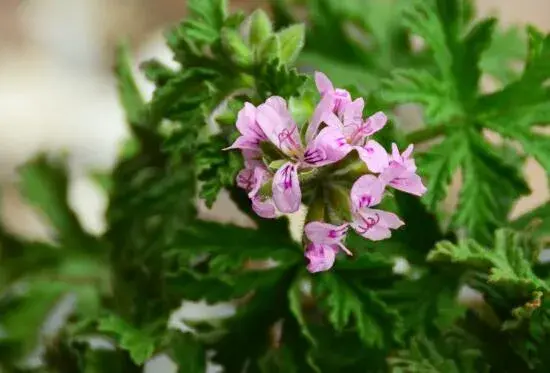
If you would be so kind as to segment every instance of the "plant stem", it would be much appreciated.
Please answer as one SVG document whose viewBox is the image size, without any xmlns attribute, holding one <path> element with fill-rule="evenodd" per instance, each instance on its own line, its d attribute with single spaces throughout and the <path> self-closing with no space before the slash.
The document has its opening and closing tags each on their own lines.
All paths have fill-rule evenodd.
<svg viewBox="0 0 550 373">
<path fill-rule="evenodd" d="M 446 130 L 446 126 L 440 123 L 439 125 L 427 127 L 410 133 L 406 135 L 406 139 L 408 143 L 422 143 L 433 139 L 444 134 Z"/>
</svg>

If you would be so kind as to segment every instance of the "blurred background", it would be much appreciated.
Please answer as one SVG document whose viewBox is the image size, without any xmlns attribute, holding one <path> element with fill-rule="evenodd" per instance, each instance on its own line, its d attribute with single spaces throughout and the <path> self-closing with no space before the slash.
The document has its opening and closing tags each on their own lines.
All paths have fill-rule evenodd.
<svg viewBox="0 0 550 373">
<path fill-rule="evenodd" d="M 90 172 L 110 169 L 114 164 L 122 142 L 128 134 L 117 99 L 116 86 L 112 71 L 114 48 L 122 38 L 131 42 L 136 62 L 156 57 L 170 64 L 170 55 L 163 43 L 161 31 L 185 16 L 186 0 L 0 0 L 0 159 L 1 217 L 6 227 L 15 234 L 34 239 L 49 239 L 48 227 L 42 223 L 40 216 L 22 202 L 16 187 L 16 168 L 40 152 L 68 155 L 70 176 L 70 202 L 87 231 L 100 234 L 104 228 L 103 215 L 106 205 L 105 198 L 89 177 Z M 498 15 L 504 25 L 531 23 L 546 31 L 550 30 L 550 0 L 477 0 L 479 15 Z M 547 201 L 549 195 L 546 177 L 543 170 L 530 159 L 524 168 L 534 194 L 521 199 L 513 214 L 518 214 Z M 202 213 L 215 219 L 244 224 L 243 217 L 234 214 L 227 200 L 220 198 L 212 212 L 204 209 Z M 232 0 L 231 7 L 250 10 L 266 4 L 265 0 Z M 149 96 L 153 88 L 141 78 L 137 78 L 144 95 Z M 135 67 L 138 75 L 138 62 Z"/>
</svg>

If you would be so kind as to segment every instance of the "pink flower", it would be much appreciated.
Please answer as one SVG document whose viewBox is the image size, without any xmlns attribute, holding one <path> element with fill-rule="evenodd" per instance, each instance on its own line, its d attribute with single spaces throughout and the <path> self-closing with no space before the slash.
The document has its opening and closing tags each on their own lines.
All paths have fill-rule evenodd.
<svg viewBox="0 0 550 373">
<path fill-rule="evenodd" d="M 322 97 L 322 98 L 329 97 L 331 105 L 331 110 L 336 114 L 340 114 L 344 110 L 345 106 L 351 102 L 351 97 L 350 93 L 346 90 L 338 88 L 335 89 L 332 83 L 328 77 L 324 74 L 320 72 L 315 72 L 315 80 L 317 88 Z"/>
<path fill-rule="evenodd" d="M 270 97 L 264 104 L 258 106 L 256 119 L 260 128 L 267 138 L 271 142 L 289 159 L 275 174 L 273 180 L 273 199 L 277 208 L 284 213 L 292 213 L 299 209 L 302 195 L 298 177 L 298 169 L 320 167 L 340 160 L 350 151 L 344 148 L 346 144 L 340 132 L 329 129 L 324 129 L 310 138 L 306 147 L 301 142 L 298 128 L 288 111 L 286 101 L 280 97 Z M 323 112 L 328 107 L 319 105 L 313 120 L 320 121 L 324 116 Z"/>
<path fill-rule="evenodd" d="M 271 177 L 270 173 L 261 162 L 254 160 L 245 162 L 245 169 L 241 170 L 237 176 L 237 186 L 248 192 L 248 195 L 252 202 L 252 208 L 260 217 L 267 218 L 276 218 L 276 210 L 272 200 L 269 198 L 262 197 L 259 192 L 260 188 L 266 183 L 270 181 Z"/>
<path fill-rule="evenodd" d="M 381 202 L 385 188 L 385 184 L 378 178 L 373 175 L 364 175 L 357 180 L 352 187 L 351 196 L 353 215 L 353 222 L 350 224 L 357 233 L 366 238 L 375 241 L 386 239 L 391 237 L 391 229 L 396 229 L 400 227 L 404 224 L 395 214 L 371 208 Z"/>
<path fill-rule="evenodd" d="M 305 234 L 310 242 L 306 249 L 305 256 L 309 261 L 307 268 L 309 272 L 313 273 L 328 270 L 333 266 L 336 255 L 340 249 L 349 255 L 353 254 L 342 244 L 347 232 L 348 224 L 337 226 L 321 222 L 311 222 L 306 225 L 305 230 Z"/>
<path fill-rule="evenodd" d="M 387 152 L 379 143 L 369 137 L 383 128 L 387 122 L 387 118 L 384 113 L 378 112 L 363 121 L 364 100 L 360 98 L 344 106 L 342 115 L 338 116 L 333 114 L 324 119 L 328 125 L 341 131 L 350 147 L 358 152 L 359 157 L 363 160 L 371 172 L 379 173 L 387 167 L 389 163 L 389 158 Z"/>
<path fill-rule="evenodd" d="M 267 138 L 258 124 L 256 120 L 257 112 L 257 108 L 253 105 L 247 102 L 242 110 L 240 110 L 238 114 L 236 126 L 241 135 L 237 139 L 228 149 L 238 149 L 256 151 L 260 151 L 260 142 L 267 140 Z"/>
<path fill-rule="evenodd" d="M 396 144 L 392 144 L 392 145 L 392 153 L 389 164 L 383 171 L 380 176 L 381 179 L 384 183 L 404 192 L 418 196 L 422 196 L 427 190 L 418 174 L 416 174 L 416 166 L 414 161 L 411 157 L 414 147 L 411 143 L 401 155 Z"/>
</svg>

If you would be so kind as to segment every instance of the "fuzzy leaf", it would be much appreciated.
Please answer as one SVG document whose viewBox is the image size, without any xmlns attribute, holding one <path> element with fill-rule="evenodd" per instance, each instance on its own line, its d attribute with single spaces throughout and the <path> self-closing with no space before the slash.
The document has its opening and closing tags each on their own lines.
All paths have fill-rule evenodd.
<svg viewBox="0 0 550 373">
<path fill-rule="evenodd" d="M 478 105 L 481 119 L 496 126 L 508 126 L 512 124 L 517 127 L 525 127 L 535 125 L 545 125 L 550 123 L 550 89 L 546 84 L 550 76 L 550 39 L 550 35 L 545 36 L 532 27 L 528 31 L 530 40 L 528 61 L 524 71 L 520 79 L 508 85 L 501 90 L 482 98 Z"/>
<path fill-rule="evenodd" d="M 242 158 L 233 152 L 224 152 L 222 149 L 228 146 L 224 138 L 220 136 L 212 136 L 208 142 L 200 145 L 197 152 L 196 161 L 199 172 L 199 180 L 203 182 L 199 196 L 205 200 L 207 207 L 211 208 L 219 193 L 223 188 L 232 186 L 235 182 L 236 176 L 238 172 L 242 167 Z"/>
<path fill-rule="evenodd" d="M 445 341 L 437 344 L 424 338 L 416 338 L 411 341 L 409 350 L 400 351 L 397 356 L 390 358 L 391 372 L 394 373 L 474 373 L 489 372 L 488 368 L 482 359 L 482 352 L 473 348 L 463 349 L 458 348 L 455 354 L 448 354 L 446 350 L 450 349 Z"/>
<path fill-rule="evenodd" d="M 134 363 L 141 365 L 151 358 L 155 349 L 156 340 L 145 332 L 137 329 L 120 318 L 114 315 L 110 315 L 99 320 L 98 329 L 100 331 L 112 334 L 116 339 L 119 344 L 120 348 L 128 351 Z"/>
<path fill-rule="evenodd" d="M 436 262 L 444 261 L 471 266 L 488 272 L 488 280 L 493 283 L 505 286 L 510 285 L 529 292 L 539 290 L 546 291 L 550 290 L 550 286 L 534 274 L 530 256 L 521 246 L 521 236 L 511 231 L 504 229 L 496 231 L 494 248 L 488 249 L 472 240 L 461 241 L 458 245 L 450 242 L 440 242 L 428 256 L 428 260 Z"/>
<path fill-rule="evenodd" d="M 447 190 L 452 178 L 457 171 L 464 157 L 467 157 L 467 151 L 459 136 L 451 135 L 439 144 L 433 146 L 430 151 L 420 156 L 419 160 L 419 164 L 422 175 L 427 182 L 427 192 L 423 199 L 431 211 L 437 211 L 438 204 L 446 198 L 447 194 Z"/>
<path fill-rule="evenodd" d="M 362 283 L 355 270 L 365 267 L 359 262 L 349 266 L 342 266 L 337 273 L 323 273 L 314 283 L 314 293 L 317 298 L 322 299 L 321 303 L 327 312 L 329 321 L 337 332 L 343 332 L 344 328 L 354 327 L 359 337 L 366 346 L 384 349 L 400 340 L 402 330 L 399 315 L 386 304 L 374 289 L 369 289 L 368 282 Z M 366 255 L 363 259 L 365 265 L 371 266 L 375 264 L 375 269 L 379 264 L 372 263 Z M 385 327 L 389 324 L 394 325 L 389 330 Z"/>
<path fill-rule="evenodd" d="M 450 120 L 461 113 L 461 109 L 455 100 L 453 100 L 453 87 L 449 82 L 438 79 L 426 71 L 411 69 L 406 70 L 397 70 L 392 73 L 392 77 L 385 81 L 385 89 L 382 94 L 383 99 L 391 103 L 414 103 L 423 105 L 426 121 L 430 124 L 439 124 Z"/>
<path fill-rule="evenodd" d="M 487 243 L 491 241 L 494 229 L 505 224 L 513 201 L 521 195 L 529 192 L 528 187 L 516 167 L 510 164 L 500 157 L 487 145 L 483 139 L 472 133 L 468 137 L 468 155 L 463 159 L 462 168 L 464 184 L 461 191 L 458 209 L 454 217 L 454 223 L 461 227 L 465 227 L 469 235 L 483 243 Z"/>
</svg>

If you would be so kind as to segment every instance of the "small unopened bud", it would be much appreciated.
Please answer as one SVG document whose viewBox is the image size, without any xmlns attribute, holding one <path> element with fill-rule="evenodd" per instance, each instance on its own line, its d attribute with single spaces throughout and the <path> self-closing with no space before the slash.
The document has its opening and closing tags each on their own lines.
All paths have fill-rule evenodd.
<svg viewBox="0 0 550 373">
<path fill-rule="evenodd" d="M 253 65 L 254 61 L 253 54 L 252 50 L 248 47 L 241 36 L 237 31 L 230 29 L 224 29 L 221 34 L 222 40 L 222 45 L 229 58 L 238 66 L 243 68 L 247 68 Z"/>
<path fill-rule="evenodd" d="M 277 34 L 281 47 L 279 53 L 279 58 L 282 63 L 291 63 L 295 62 L 303 48 L 305 44 L 305 26 L 302 24 L 298 24 L 289 27 L 281 31 Z"/>
<path fill-rule="evenodd" d="M 257 50 L 257 62 L 268 62 L 275 59 L 279 58 L 280 43 L 279 39 L 275 35 L 271 35 L 268 39 L 265 40 Z"/>
<path fill-rule="evenodd" d="M 272 35 L 273 31 L 273 27 L 271 21 L 268 16 L 263 10 L 259 9 L 252 13 L 249 20 L 250 24 L 249 35 L 249 44 L 254 47 L 259 46 Z"/>
</svg>

